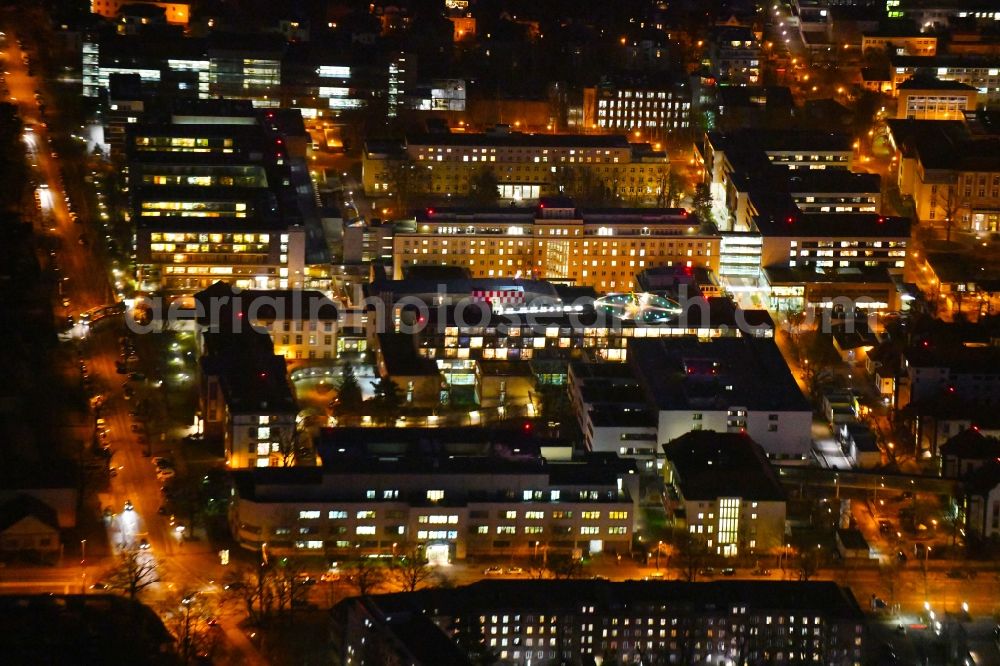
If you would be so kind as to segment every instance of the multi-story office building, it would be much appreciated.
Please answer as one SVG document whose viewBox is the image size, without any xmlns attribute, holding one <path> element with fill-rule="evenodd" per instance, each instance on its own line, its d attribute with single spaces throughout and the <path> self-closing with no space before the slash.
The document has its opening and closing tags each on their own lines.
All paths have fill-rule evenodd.
<svg viewBox="0 0 1000 666">
<path fill-rule="evenodd" d="M 551 462 L 540 457 L 537 440 L 521 429 L 451 428 L 419 429 L 334 428 L 322 431 L 319 447 L 323 467 L 244 471 L 235 475 L 236 494 L 230 519 L 234 535 L 243 546 L 257 551 L 266 542 L 268 551 L 325 554 L 335 557 L 401 552 L 416 545 L 432 563 L 488 555 L 529 557 L 557 553 L 629 552 L 636 516 L 637 480 L 632 463 L 607 456 L 591 456 L 567 462 Z"/>
<path fill-rule="evenodd" d="M 896 86 L 897 102 L 896 118 L 901 118 L 921 120 L 962 120 L 966 112 L 975 111 L 977 107 L 978 91 L 973 87 L 959 81 L 938 79 L 931 77 L 915 76 Z"/>
<path fill-rule="evenodd" d="M 497 656 L 502 666 L 556 663 L 597 663 L 605 655 L 613 655 L 622 663 L 736 664 L 747 663 L 795 664 L 808 663 L 860 666 L 866 653 L 865 616 L 849 589 L 833 582 L 725 581 L 698 583 L 668 581 L 534 580 L 485 580 L 457 589 L 434 588 L 416 592 L 357 597 L 341 602 L 333 612 L 341 620 L 340 657 L 347 665 L 372 666 L 389 660 L 420 666 L 469 663 L 470 656 L 459 645 L 483 645 Z M 466 642 L 453 640 L 458 633 L 471 637 Z"/>
<path fill-rule="evenodd" d="M 691 431 L 663 446 L 665 459 L 664 480 L 670 491 L 664 499 L 668 515 L 673 515 L 679 526 L 704 544 L 708 551 L 726 557 L 780 553 L 785 546 L 786 522 L 786 494 L 763 449 L 743 432 Z"/>
<path fill-rule="evenodd" d="M 987 135 L 973 135 L 963 122 L 928 122 L 889 120 L 890 138 L 900 160 L 897 175 L 900 192 L 913 198 L 918 219 L 931 224 L 949 224 L 974 232 L 994 232 L 1000 229 L 1000 137 Z"/>
<path fill-rule="evenodd" d="M 583 89 L 583 122 L 586 129 L 629 134 L 633 134 L 639 137 L 663 139 L 670 134 L 688 130 L 690 123 L 691 91 L 689 85 L 683 81 L 668 85 L 631 84 L 624 82 L 603 82 L 596 86 Z"/>
<path fill-rule="evenodd" d="M 445 209 L 437 208 L 420 211 L 412 222 L 397 225 L 393 239 L 394 274 L 400 278 L 405 267 L 419 265 L 447 265 L 465 267 L 473 277 L 528 277 L 571 282 L 603 292 L 632 289 L 634 275 L 647 267 L 681 265 L 718 269 L 719 237 L 682 209 L 577 209 L 572 201 L 560 198 L 546 198 L 533 208 L 502 208 L 491 210 Z"/>
<path fill-rule="evenodd" d="M 296 422 L 298 411 L 292 389 L 287 382 L 285 359 L 273 353 L 273 346 L 268 335 L 248 327 L 244 330 L 206 331 L 202 333 L 203 354 L 200 364 L 200 408 L 206 435 L 223 439 L 227 467 L 234 469 L 253 467 L 286 466 L 293 464 L 297 453 Z"/>
<path fill-rule="evenodd" d="M 169 26 L 162 29 L 150 27 L 134 35 L 91 35 L 82 44 L 82 89 L 84 97 L 101 97 L 108 89 L 110 75 L 118 73 L 138 73 L 149 91 L 171 96 L 207 98 L 219 97 L 250 100 L 256 107 L 277 107 L 280 102 L 281 66 L 286 44 L 281 36 L 272 34 L 242 35 L 214 33 L 205 38 L 186 38 L 177 26 Z"/>
<path fill-rule="evenodd" d="M 908 218 L 883 216 L 872 213 L 809 213 L 776 218 L 771 214 L 759 215 L 754 222 L 762 237 L 761 266 L 765 268 L 775 266 L 813 269 L 815 273 L 834 268 L 860 268 L 882 267 L 899 272 L 904 267 L 907 244 L 910 238 L 910 222 Z"/>
<path fill-rule="evenodd" d="M 338 357 L 338 305 L 321 292 L 312 290 L 241 290 L 221 281 L 194 295 L 198 309 L 198 324 L 204 328 L 216 327 L 231 322 L 234 314 L 244 323 L 254 327 L 270 336 L 276 354 L 284 357 L 290 364 L 322 360 L 328 362 Z M 229 321 L 220 321 L 223 317 Z"/>
<path fill-rule="evenodd" d="M 560 194 L 559 186 L 570 186 L 585 173 L 623 201 L 653 201 L 664 184 L 669 165 L 665 152 L 652 150 L 648 144 L 629 144 L 627 136 L 531 134 L 510 131 L 505 126 L 486 133 L 447 133 L 412 135 L 400 144 L 388 145 L 383 142 L 366 146 L 363 158 L 363 186 L 368 195 L 386 196 L 399 186 L 399 169 L 418 170 L 417 174 L 407 173 L 407 186 L 417 191 L 440 196 L 468 196 L 475 175 L 489 169 L 497 179 L 500 198 L 513 201 L 536 200 L 543 196 Z"/>
<path fill-rule="evenodd" d="M 242 288 L 294 288 L 302 285 L 305 271 L 307 236 L 314 235 L 315 203 L 308 174 L 301 157 L 303 131 L 301 118 L 287 111 L 260 112 L 223 105 L 221 113 L 214 102 L 199 102 L 190 107 L 128 127 L 127 140 L 131 218 L 136 228 L 136 256 L 141 287 L 148 291 L 163 291 L 173 295 L 192 294 L 222 279 Z"/>
<path fill-rule="evenodd" d="M 943 81 L 952 81 L 966 84 L 978 90 L 979 103 L 989 105 L 1000 103 L 1000 57 L 985 57 L 981 58 L 945 55 L 939 55 L 931 57 L 899 56 L 890 57 L 890 71 L 894 95 L 902 83 L 919 74 L 933 76 Z"/>
</svg>

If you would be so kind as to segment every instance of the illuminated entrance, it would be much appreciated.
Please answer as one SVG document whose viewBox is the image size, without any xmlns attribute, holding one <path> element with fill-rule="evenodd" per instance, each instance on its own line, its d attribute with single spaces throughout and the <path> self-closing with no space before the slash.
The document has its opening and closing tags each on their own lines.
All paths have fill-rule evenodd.
<svg viewBox="0 0 1000 666">
<path fill-rule="evenodd" d="M 428 544 L 425 549 L 426 558 L 430 566 L 446 566 L 450 564 L 450 558 L 449 554 L 450 550 L 448 543 L 442 544 Z"/>
</svg>

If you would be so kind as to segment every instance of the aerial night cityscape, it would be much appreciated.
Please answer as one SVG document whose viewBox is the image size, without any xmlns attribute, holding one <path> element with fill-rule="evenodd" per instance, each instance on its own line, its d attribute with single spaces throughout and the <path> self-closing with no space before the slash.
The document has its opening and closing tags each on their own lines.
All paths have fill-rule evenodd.
<svg viewBox="0 0 1000 666">
<path fill-rule="evenodd" d="M 0 363 L 7 373 L 0 389 L 0 665 L 463 666 L 617 666 L 822 664 L 832 666 L 1000 666 L 1000 0 L 0 0 Z"/>
</svg>

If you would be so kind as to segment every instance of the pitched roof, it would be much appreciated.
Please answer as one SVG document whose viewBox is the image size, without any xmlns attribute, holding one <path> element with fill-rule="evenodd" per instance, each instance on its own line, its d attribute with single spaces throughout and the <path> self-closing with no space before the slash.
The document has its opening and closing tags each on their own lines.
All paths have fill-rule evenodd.
<svg viewBox="0 0 1000 666">
<path fill-rule="evenodd" d="M 1000 442 L 997 438 L 984 436 L 976 426 L 964 430 L 951 438 L 940 447 L 941 456 L 951 456 L 963 459 L 983 460 L 996 458 L 1000 458 Z"/>
<path fill-rule="evenodd" d="M 32 496 L 25 494 L 19 494 L 12 499 L 0 506 L 0 533 L 28 516 L 34 517 L 53 529 L 59 531 L 59 526 L 56 512 L 54 508 Z"/>
</svg>

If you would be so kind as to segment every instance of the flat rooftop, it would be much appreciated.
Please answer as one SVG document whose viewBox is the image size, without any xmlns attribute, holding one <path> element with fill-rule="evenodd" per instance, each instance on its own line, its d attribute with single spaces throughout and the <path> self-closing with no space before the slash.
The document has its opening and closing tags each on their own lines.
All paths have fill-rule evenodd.
<svg viewBox="0 0 1000 666">
<path fill-rule="evenodd" d="M 628 362 L 645 389 L 652 403 L 661 410 L 725 409 L 729 406 L 737 405 L 750 410 L 779 412 L 784 411 L 811 412 L 811 407 L 796 383 L 775 342 L 771 339 L 747 337 L 735 338 L 714 338 L 703 342 L 692 336 L 671 338 L 647 339 L 632 338 L 628 343 Z"/>
<path fill-rule="evenodd" d="M 776 473 L 768 461 L 763 449 L 744 433 L 725 433 L 704 430 L 690 432 L 662 446 L 665 456 L 676 473 L 674 481 L 687 501 L 713 501 L 720 497 L 737 497 L 749 501 L 784 501 L 785 493 Z"/>
</svg>

